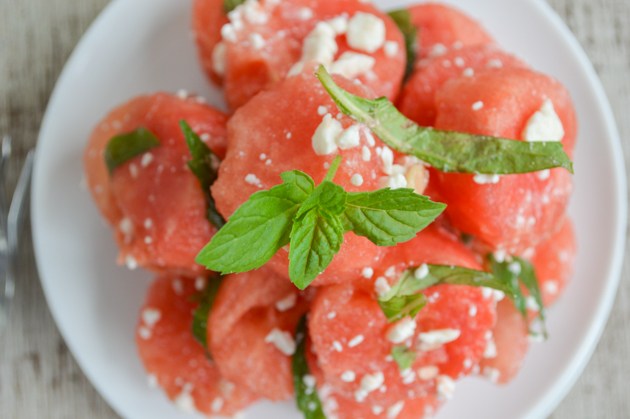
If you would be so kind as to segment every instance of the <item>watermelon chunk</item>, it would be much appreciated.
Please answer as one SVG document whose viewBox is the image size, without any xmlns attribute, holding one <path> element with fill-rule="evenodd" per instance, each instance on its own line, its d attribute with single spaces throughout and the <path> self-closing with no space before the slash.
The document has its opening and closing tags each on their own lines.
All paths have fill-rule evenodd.
<svg viewBox="0 0 630 419">
<path fill-rule="evenodd" d="M 577 248 L 575 233 L 571 220 L 567 217 L 562 223 L 560 229 L 547 240 L 537 247 L 532 258 L 532 262 L 535 268 L 543 298 L 543 302 L 546 307 L 551 306 L 560 296 L 573 274 Z"/>
<path fill-rule="evenodd" d="M 191 332 L 192 314 L 197 304 L 193 298 L 199 292 L 193 279 L 164 276 L 154 281 L 149 290 L 141 312 L 136 335 L 136 342 L 141 359 L 149 376 L 149 385 L 159 385 L 176 405 L 186 411 L 196 410 L 207 415 L 233 415 L 255 401 L 258 397 L 245 387 L 234 383 L 222 377 L 214 362 L 209 360 L 204 349 L 194 338 Z"/>
<path fill-rule="evenodd" d="M 206 218 L 206 202 L 198 180 L 185 164 L 191 158 L 179 125 L 179 120 L 186 120 L 190 125 L 220 157 L 224 156 L 226 144 L 226 118 L 224 114 L 202 103 L 195 97 L 182 98 L 163 93 L 136 98 L 112 111 L 93 131 L 84 154 L 84 162 L 88 186 L 100 210 L 110 224 L 115 227 L 115 237 L 120 249 L 119 263 L 126 263 L 131 268 L 139 266 L 158 272 L 170 272 L 195 276 L 205 270 L 194 262 L 196 255 L 210 239 L 216 230 Z M 119 134 L 131 132 L 142 126 L 153 133 L 161 142 L 160 146 L 132 159 L 115 169 L 110 176 L 104 160 L 104 152 L 111 138 Z"/>
<path fill-rule="evenodd" d="M 445 285 L 436 286 L 424 291 L 429 303 L 415 318 L 415 330 L 406 340 L 418 355 L 410 371 L 402 372 L 390 355 L 396 343 L 391 340 L 391 331 L 394 326 L 388 323 L 377 302 L 372 288 L 338 285 L 321 288 L 313 303 L 309 318 L 309 333 L 323 378 L 335 393 L 370 406 L 390 406 L 402 400 L 437 396 L 443 399 L 449 397 L 453 380 L 470 373 L 481 359 L 487 343 L 487 335 L 495 323 L 495 300 L 477 288 Z M 451 264 L 479 267 L 474 256 L 455 240 L 435 229 L 429 229 L 420 233 L 416 239 L 398 246 L 383 262 L 373 278 L 385 277 L 390 284 L 396 281 L 398 270 L 420 262 Z M 425 340 L 447 336 L 451 337 L 431 347 L 422 344 Z M 367 394 L 363 393 L 366 376 L 368 381 L 377 381 L 378 386 Z M 416 255 L 414 260 L 406 259 L 409 254 Z M 422 255 L 432 255 L 423 261 Z M 467 254 L 463 259 L 458 254 Z M 373 280 L 362 280 L 374 284 Z"/>
<path fill-rule="evenodd" d="M 439 195 L 448 206 L 446 214 L 454 227 L 479 239 L 494 249 L 502 249 L 515 254 L 520 254 L 542 242 L 560 227 L 572 189 L 572 176 L 563 168 L 535 173 L 503 176 L 498 178 L 460 174 L 449 174 L 433 171 L 432 178 Z M 450 80 L 438 92 L 436 97 L 437 113 L 435 128 L 520 139 L 530 119 L 550 101 L 564 128 L 563 144 L 567 153 L 571 155 L 575 143 L 576 125 L 575 115 L 569 94 L 561 84 L 547 76 L 525 69 L 502 69 Z"/>
<path fill-rule="evenodd" d="M 395 98 L 400 88 L 405 66 L 405 52 L 402 35 L 392 20 L 369 3 L 358 0 L 287 0 L 280 2 L 268 0 L 247 2 L 230 13 L 230 24 L 222 28 L 223 40 L 215 49 L 214 55 L 219 67 L 224 68 L 225 92 L 228 103 L 233 110 L 243 105 L 256 94 L 299 70 L 292 67 L 300 61 L 307 62 L 311 60 L 330 65 L 331 70 L 345 66 L 341 64 L 332 65 L 332 61 L 350 64 L 346 69 L 352 72 L 359 71 L 351 77 L 373 88 L 378 95 Z M 358 23 L 356 31 L 350 28 L 352 20 L 358 13 L 368 14 L 377 21 L 374 25 L 362 26 Z M 305 49 L 311 51 L 303 56 L 303 44 L 316 25 L 320 25 L 317 36 L 313 35 Z M 346 53 L 362 54 L 359 64 L 351 55 L 343 58 Z M 361 30 L 371 32 L 371 37 L 361 36 Z M 326 26 L 326 22 L 336 18 L 336 22 Z M 379 33 L 383 33 L 383 38 L 379 39 Z"/>
<path fill-rule="evenodd" d="M 272 400 L 282 400 L 290 398 L 293 393 L 291 369 L 290 344 L 293 339 L 298 321 L 306 311 L 308 304 L 306 296 L 299 294 L 297 289 L 289 282 L 267 269 L 260 270 L 225 277 L 210 314 L 208 330 L 208 340 L 211 352 L 223 376 L 237 384 L 245 386 L 255 393 Z M 285 341 L 278 335 L 285 332 Z M 288 343 L 289 347 L 285 347 L 282 343 Z"/>
<path fill-rule="evenodd" d="M 219 210 L 227 218 L 254 193 L 262 189 L 268 189 L 281 182 L 280 175 L 284 171 L 300 170 L 308 174 L 318 183 L 323 180 L 330 164 L 337 153 L 318 155 L 313 148 L 313 136 L 325 117 L 324 113 L 330 112 L 343 127 L 357 129 L 355 138 L 360 144 L 339 151 L 343 161 L 334 181 L 349 191 L 367 191 L 379 189 L 387 177 L 383 160 L 377 153 L 385 148 L 378 139 L 374 139 L 365 128 L 356 125 L 352 119 L 339 114 L 336 107 L 317 79 L 309 72 L 289 78 L 257 96 L 235 113 L 228 125 L 229 149 L 219 171 L 219 178 L 211 189 Z M 329 282 L 340 282 L 358 277 L 365 266 L 371 266 L 381 257 L 383 250 L 365 239 L 347 233 L 340 253 L 336 255 L 330 267 L 318 278 L 319 284 Z M 287 276 L 287 251 L 280 250 L 271 264 L 280 274 Z M 371 96 L 365 89 L 341 78 L 337 78 L 338 82 L 351 91 Z M 356 182 L 357 176 L 362 183 Z"/>
<path fill-rule="evenodd" d="M 212 82 L 218 85 L 222 84 L 222 76 L 218 74 L 215 68 L 214 51 L 216 46 L 221 40 L 221 29 L 228 21 L 224 8 L 224 0 L 195 0 L 193 4 L 193 11 L 192 24 L 197 50 L 202 67 Z"/>
<path fill-rule="evenodd" d="M 404 87 L 399 103 L 399 108 L 402 113 L 422 126 L 434 126 L 437 111 L 435 101 L 436 93 L 448 80 L 466 75 L 473 75 L 478 72 L 491 68 L 525 68 L 526 66 L 522 61 L 491 44 L 470 45 L 459 49 L 446 50 L 441 54 L 435 54 L 420 61 L 416 67 L 413 74 Z"/>
<path fill-rule="evenodd" d="M 505 384 L 511 381 L 519 372 L 529 347 L 528 326 L 526 320 L 509 299 L 503 299 L 497 306 L 497 323 L 492 332 L 492 338 L 489 342 L 490 346 L 484 355 L 484 359 L 480 363 L 480 374 L 494 383 Z"/>
<path fill-rule="evenodd" d="M 413 6 L 409 8 L 413 25 L 418 28 L 417 41 L 420 48 L 420 58 L 426 57 L 437 51 L 447 48 L 460 47 L 470 45 L 489 44 L 494 42 L 492 38 L 479 23 L 469 16 L 454 7 L 435 3 L 425 3 Z"/>
</svg>

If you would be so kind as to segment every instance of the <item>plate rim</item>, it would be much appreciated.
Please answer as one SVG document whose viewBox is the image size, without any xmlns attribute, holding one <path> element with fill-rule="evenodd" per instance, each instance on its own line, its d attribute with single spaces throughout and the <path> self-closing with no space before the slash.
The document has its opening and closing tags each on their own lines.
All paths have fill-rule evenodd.
<svg viewBox="0 0 630 419">
<path fill-rule="evenodd" d="M 615 195 L 618 199 L 614 223 L 617 227 L 613 244 L 614 252 L 612 256 L 603 296 L 586 330 L 585 336 L 577 350 L 572 353 L 572 368 L 566 368 L 557 378 L 551 392 L 538 399 L 529 411 L 527 417 L 547 417 L 567 395 L 581 375 L 589 362 L 603 334 L 613 307 L 621 279 L 626 245 L 626 236 L 628 204 L 626 166 L 618 128 L 610 102 L 600 79 L 596 72 L 590 59 L 582 46 L 563 20 L 545 0 L 526 0 L 533 4 L 543 16 L 553 24 L 569 47 L 571 52 L 580 62 L 589 81 L 588 90 L 596 98 L 611 147 L 615 187 Z M 56 326 L 81 370 L 96 391 L 119 416 L 126 417 L 114 397 L 98 380 L 69 337 L 71 333 L 58 320 L 61 315 L 56 306 L 50 304 L 49 288 L 52 281 L 44 279 L 42 262 L 38 256 L 44 252 L 37 215 L 39 211 L 37 190 L 42 178 L 40 162 L 43 158 L 37 146 L 35 156 L 33 178 L 33 187 L 31 193 L 31 216 L 33 243 L 36 266 L 46 301 Z M 74 66 L 81 52 L 99 32 L 105 21 L 129 0 L 113 0 L 104 7 L 81 37 L 63 67 L 47 104 L 38 135 L 38 145 L 45 136 L 52 121 L 51 110 L 61 89 L 70 75 L 68 69 Z"/>
</svg>

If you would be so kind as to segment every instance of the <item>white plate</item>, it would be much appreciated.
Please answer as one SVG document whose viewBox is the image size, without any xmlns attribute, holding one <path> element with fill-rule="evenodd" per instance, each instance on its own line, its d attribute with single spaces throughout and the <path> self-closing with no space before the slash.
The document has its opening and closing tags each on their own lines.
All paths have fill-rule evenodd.
<svg viewBox="0 0 630 419">
<path fill-rule="evenodd" d="M 199 92 L 220 105 L 220 94 L 207 84 L 199 68 L 189 31 L 190 0 L 118 0 L 112 2 L 90 28 L 68 62 L 51 98 L 40 135 L 35 167 L 32 212 L 35 248 L 43 287 L 56 323 L 81 367 L 97 389 L 119 414 L 127 418 L 184 418 L 159 391 L 149 389 L 133 343 L 136 316 L 151 275 L 143 272 L 131 272 L 115 266 L 116 249 L 109 229 L 103 224 L 87 192 L 80 187 L 82 175 L 82 152 L 92 126 L 112 107 L 139 93 L 183 88 Z M 546 417 L 565 395 L 586 365 L 606 322 L 618 283 L 623 252 L 626 217 L 626 189 L 622 153 L 611 110 L 598 80 L 584 52 L 562 22 L 543 1 L 468 0 L 455 2 L 483 22 L 506 49 L 524 57 L 532 66 L 561 79 L 573 94 L 580 122 L 580 133 L 576 157 L 576 190 L 570 210 L 576 222 L 580 253 L 575 278 L 562 299 L 549 313 L 550 342 L 532 347 L 519 378 L 503 389 L 477 379 L 469 379 L 459 385 L 456 396 L 439 415 L 440 419 L 479 416 L 490 419 Z M 258 405 L 249 411 L 248 418 L 299 418 L 291 403 Z M 403 0 L 376 1 L 394 8 L 413 2 Z"/>
</svg>

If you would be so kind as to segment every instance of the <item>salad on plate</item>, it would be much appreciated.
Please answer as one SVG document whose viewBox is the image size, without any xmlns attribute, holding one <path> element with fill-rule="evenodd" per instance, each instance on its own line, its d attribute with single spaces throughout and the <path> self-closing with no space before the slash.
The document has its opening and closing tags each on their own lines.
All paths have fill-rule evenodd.
<svg viewBox="0 0 630 419">
<path fill-rule="evenodd" d="M 118 263 L 156 273 L 139 315 L 135 342 L 152 386 L 159 387 L 182 410 L 210 415 L 234 415 L 260 400 L 293 400 L 306 418 L 414 418 L 435 416 L 454 394 L 458 379 L 476 374 L 502 386 L 515 377 L 531 343 L 546 339 L 545 312 L 561 295 L 572 274 L 577 242 L 566 210 L 571 194 L 577 123 L 572 101 L 563 85 L 504 50 L 479 23 L 453 7 L 423 2 L 405 9 L 384 12 L 364 0 L 194 0 L 192 23 L 201 64 L 210 82 L 222 87 L 229 112 L 210 107 L 202 97 L 186 91 L 147 93 L 116 107 L 96 125 L 84 151 L 87 184 L 119 247 Z"/>
</svg>

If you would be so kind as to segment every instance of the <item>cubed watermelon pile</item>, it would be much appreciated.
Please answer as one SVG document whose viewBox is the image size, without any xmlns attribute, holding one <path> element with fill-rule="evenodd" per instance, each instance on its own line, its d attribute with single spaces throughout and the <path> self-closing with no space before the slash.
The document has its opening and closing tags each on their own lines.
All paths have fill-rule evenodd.
<svg viewBox="0 0 630 419">
<path fill-rule="evenodd" d="M 313 73 L 323 64 L 340 87 L 364 99 L 389 98 L 406 117 L 424 127 L 531 142 L 540 140 L 560 142 L 570 157 L 576 145 L 577 122 L 570 95 L 560 82 L 529 67 L 524 61 L 503 50 L 479 22 L 453 7 L 435 3 L 421 3 L 396 13 L 406 17 L 412 32 L 370 2 L 359 0 L 194 0 L 191 21 L 200 64 L 210 81 L 223 89 L 230 113 L 226 114 L 206 104 L 202 97 L 184 91 L 141 95 L 115 108 L 95 126 L 84 153 L 87 185 L 100 212 L 112 228 L 120 251 L 117 263 L 157 273 L 139 313 L 136 343 L 151 386 L 159 387 L 182 410 L 210 415 L 233 415 L 261 399 L 280 401 L 293 399 L 298 379 L 320 400 L 326 418 L 430 418 L 453 396 L 458 379 L 477 374 L 505 385 L 517 375 L 528 350 L 533 321 L 543 309 L 526 290 L 527 312 L 522 312 L 506 294 L 484 287 L 442 282 L 421 289 L 424 306 L 413 314 L 390 320 L 380 302 L 410 271 L 420 280 L 427 266 L 440 265 L 489 272 L 492 260 L 522 260 L 534 267 L 545 308 L 557 302 L 571 277 L 577 249 L 573 226 L 566 213 L 573 186 L 571 174 L 562 168 L 508 175 L 446 172 L 392 149 L 370 129 L 343 113 Z M 441 217 L 410 240 L 388 247 L 379 246 L 348 228 L 331 264 L 303 291 L 289 280 L 289 246 L 283 246 L 263 266 L 247 272 L 214 274 L 198 263 L 197 255 L 224 225 L 252 197 L 281 183 L 281 174 L 298 169 L 320 184 L 339 155 L 343 159 L 333 181 L 349 193 L 371 192 L 382 188 L 409 188 L 447 206 Z M 308 375 L 295 377 L 295 358 L 304 338 Z M 217 175 L 206 184 L 193 164 L 202 149 L 207 173 Z M 148 132 L 158 142 L 146 148 L 127 134 Z M 112 149 L 113 138 L 129 138 L 129 142 Z M 193 130 L 193 137 L 182 130 L 182 120 Z M 306 324 L 306 336 L 298 335 L 298 324 Z M 317 411 L 315 403 L 301 410 Z"/>
</svg>

